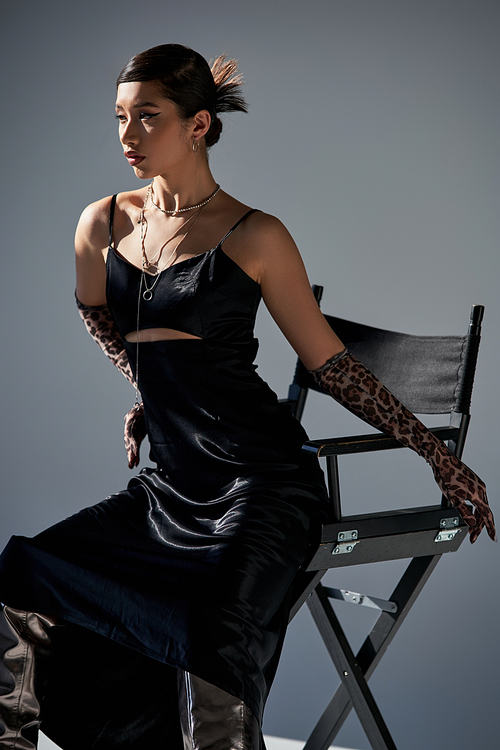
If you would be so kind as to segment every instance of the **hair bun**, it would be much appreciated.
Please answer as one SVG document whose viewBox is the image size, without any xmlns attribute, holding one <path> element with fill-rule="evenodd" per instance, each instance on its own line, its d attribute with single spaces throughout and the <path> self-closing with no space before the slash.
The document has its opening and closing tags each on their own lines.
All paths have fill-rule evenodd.
<svg viewBox="0 0 500 750">
<path fill-rule="evenodd" d="M 247 112 L 247 105 L 240 91 L 243 81 L 242 75 L 238 73 L 238 66 L 237 61 L 233 59 L 228 60 L 225 54 L 216 58 L 211 65 L 211 70 L 215 86 L 215 103 L 211 126 L 205 137 L 206 146 L 209 147 L 215 144 L 219 140 L 223 125 L 217 113 L 236 111 Z"/>
<path fill-rule="evenodd" d="M 238 64 L 236 60 L 232 59 L 228 60 L 225 54 L 218 57 L 211 65 L 211 69 L 216 89 L 216 113 L 223 112 L 238 111 L 247 112 L 247 105 L 240 91 L 243 81 L 243 77 L 238 71 Z"/>
</svg>

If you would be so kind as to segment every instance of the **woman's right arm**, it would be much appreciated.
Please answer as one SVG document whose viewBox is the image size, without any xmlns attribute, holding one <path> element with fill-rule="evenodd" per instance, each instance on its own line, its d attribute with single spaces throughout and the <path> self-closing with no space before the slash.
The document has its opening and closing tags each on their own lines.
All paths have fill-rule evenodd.
<svg viewBox="0 0 500 750">
<path fill-rule="evenodd" d="M 109 239 L 109 218 L 110 198 L 106 198 L 88 206 L 83 212 L 77 226 L 75 240 L 76 262 L 76 300 L 79 313 L 89 333 L 112 362 L 133 385 L 135 385 L 123 342 L 107 306 L 106 293 L 106 257 Z"/>
<path fill-rule="evenodd" d="M 89 333 L 106 355 L 130 382 L 134 386 L 134 380 L 124 345 L 114 321 L 107 306 L 106 293 L 106 265 L 105 261 L 109 239 L 109 216 L 110 198 L 105 198 L 87 207 L 82 214 L 77 227 L 75 239 L 76 263 L 76 300 L 79 313 Z"/>
<path fill-rule="evenodd" d="M 106 355 L 135 388 L 136 385 L 124 346 L 121 338 L 107 306 L 106 293 L 106 260 L 109 243 L 109 215 L 111 199 L 108 197 L 88 206 L 81 215 L 75 235 L 76 271 L 76 299 L 79 313 L 89 333 Z M 125 429 L 124 436 L 129 468 L 133 468 L 139 464 L 140 445 L 146 434 L 143 405 L 136 402 L 125 418 Z"/>
<path fill-rule="evenodd" d="M 83 212 L 77 227 L 75 239 L 76 263 L 76 300 L 79 313 L 89 333 L 110 360 L 135 387 L 134 380 L 123 342 L 107 306 L 106 295 L 106 266 L 105 262 L 109 239 L 109 220 L 110 198 L 106 198 L 88 206 Z"/>
</svg>

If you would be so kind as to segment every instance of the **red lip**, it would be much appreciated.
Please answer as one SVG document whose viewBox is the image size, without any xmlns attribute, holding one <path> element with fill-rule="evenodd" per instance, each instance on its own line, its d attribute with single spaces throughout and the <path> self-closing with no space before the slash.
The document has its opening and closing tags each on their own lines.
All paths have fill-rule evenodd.
<svg viewBox="0 0 500 750">
<path fill-rule="evenodd" d="M 141 155 L 136 152 L 130 151 L 126 151 L 128 152 L 124 152 L 125 157 L 131 166 L 135 166 L 137 165 L 144 160 L 145 157 Z"/>
</svg>

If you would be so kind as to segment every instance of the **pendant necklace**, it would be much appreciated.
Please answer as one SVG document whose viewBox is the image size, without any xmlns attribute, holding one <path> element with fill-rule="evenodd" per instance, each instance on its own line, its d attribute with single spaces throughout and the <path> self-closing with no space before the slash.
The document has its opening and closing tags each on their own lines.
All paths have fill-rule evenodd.
<svg viewBox="0 0 500 750">
<path fill-rule="evenodd" d="M 160 248 L 152 257 L 148 259 L 145 248 L 145 241 L 147 233 L 147 221 L 145 217 L 141 223 L 141 239 L 142 261 L 142 269 L 146 272 L 155 275 L 157 274 L 162 253 L 167 244 L 191 221 L 196 218 L 197 214 L 194 214 L 183 222 L 181 226 L 176 231 Z M 165 267 L 166 267 L 174 254 L 178 246 L 177 245 L 165 262 Z"/>
<path fill-rule="evenodd" d="M 169 265 L 170 261 L 174 256 L 179 247 L 196 223 L 197 220 L 204 210 L 204 206 L 183 224 L 181 228 L 185 226 L 192 219 L 194 219 L 191 225 L 176 245 L 166 261 L 162 270 L 160 271 L 158 266 L 156 266 L 156 273 L 154 276 L 154 281 L 149 288 L 147 283 L 145 266 L 150 267 L 145 252 L 144 241 L 145 237 L 144 232 L 144 218 L 141 222 L 141 241 L 143 257 L 143 265 L 141 276 L 141 288 L 143 285 L 142 298 L 146 301 L 151 301 L 153 297 L 153 293 L 156 286 L 159 281 L 161 274 Z M 167 243 L 164 243 L 159 252 L 158 265 L 161 256 L 161 252 Z M 146 257 L 146 264 L 144 261 Z"/>
</svg>

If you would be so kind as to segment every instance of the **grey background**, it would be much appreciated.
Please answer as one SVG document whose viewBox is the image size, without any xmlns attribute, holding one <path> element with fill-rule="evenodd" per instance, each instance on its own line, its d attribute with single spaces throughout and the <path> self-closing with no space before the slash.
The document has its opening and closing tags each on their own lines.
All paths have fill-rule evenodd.
<svg viewBox="0 0 500 750">
<path fill-rule="evenodd" d="M 499 231 L 499 5 L 489 0 L 312 0 L 308 2 L 170 2 L 117 0 L 79 3 L 19 1 L 2 9 L 2 251 L 1 255 L 2 397 L 1 547 L 12 533 L 30 535 L 124 486 L 129 477 L 121 441 L 122 418 L 134 395 L 84 332 L 74 308 L 73 233 L 80 212 L 90 201 L 137 184 L 121 153 L 113 117 L 114 79 L 131 54 L 166 41 L 182 42 L 210 58 L 224 52 L 239 59 L 251 113 L 226 116 L 223 137 L 210 156 L 215 177 L 225 189 L 245 202 L 279 216 L 289 228 L 302 251 L 312 281 L 326 284 L 323 308 L 337 315 L 411 333 L 465 333 L 471 303 L 487 305 L 466 461 L 487 481 L 492 505 L 497 507 L 500 467 L 497 450 L 499 347 L 498 241 Z M 474 547 L 464 544 L 457 555 L 445 556 L 370 683 L 398 746 L 407 750 L 498 748 L 499 601 L 498 548 L 483 535 Z M 292 623 L 266 716 L 266 732 L 303 740 L 337 681 L 306 611 Z M 344 459 L 342 482 L 347 508 L 355 512 L 438 499 L 428 466 L 411 453 L 400 451 L 389 457 Z M 296 357 L 264 310 L 258 319 L 260 371 L 283 396 Z M 312 398 L 306 426 L 315 437 L 367 430 L 363 424 L 320 396 Z M 387 597 L 403 565 L 391 564 L 329 577 L 332 584 Z M 339 612 L 358 644 L 373 615 L 346 606 Z M 351 718 L 337 743 L 364 749 L 369 746 L 355 718 Z"/>
</svg>

